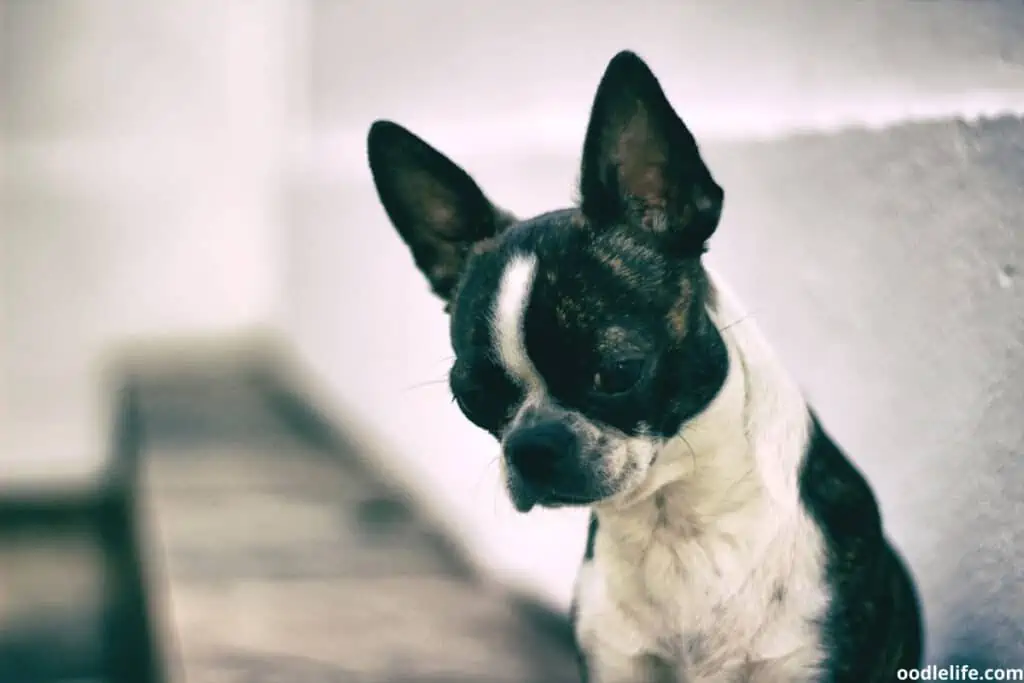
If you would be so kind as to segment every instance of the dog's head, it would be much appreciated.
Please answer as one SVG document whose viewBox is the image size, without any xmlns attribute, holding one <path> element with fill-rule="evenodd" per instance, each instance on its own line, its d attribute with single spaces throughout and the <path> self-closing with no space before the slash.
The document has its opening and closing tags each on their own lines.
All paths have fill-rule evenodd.
<svg viewBox="0 0 1024 683">
<path fill-rule="evenodd" d="M 466 418 L 501 440 L 507 486 L 515 506 L 523 512 L 535 505 L 587 505 L 629 493 L 644 481 L 663 444 L 712 401 L 726 378 L 729 354 L 707 310 L 712 291 L 700 259 L 720 217 L 724 195 L 703 162 L 694 138 L 672 108 L 652 72 L 634 53 L 622 52 L 611 61 L 598 87 L 584 144 L 578 206 L 522 220 L 493 205 L 466 172 L 422 140 L 394 123 L 379 121 L 372 126 L 368 140 L 369 164 L 384 208 L 436 294 L 446 301 L 455 359 L 450 371 L 450 389 Z"/>
</svg>

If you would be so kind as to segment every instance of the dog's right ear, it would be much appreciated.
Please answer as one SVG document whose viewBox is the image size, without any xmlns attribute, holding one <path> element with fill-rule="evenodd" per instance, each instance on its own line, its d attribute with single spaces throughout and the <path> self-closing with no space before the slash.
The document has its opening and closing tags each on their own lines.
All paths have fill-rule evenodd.
<svg viewBox="0 0 1024 683">
<path fill-rule="evenodd" d="M 367 143 L 369 164 L 378 195 L 391 221 L 411 251 L 416 264 L 428 280 L 434 292 L 446 302 L 450 300 L 472 246 L 478 242 L 492 237 L 513 220 L 510 216 L 493 205 L 465 171 L 427 143 L 397 123 L 380 120 L 371 125 Z"/>
<path fill-rule="evenodd" d="M 655 240 L 674 254 L 700 256 L 705 243 L 717 227 L 725 195 L 704 163 L 693 135 L 673 109 L 659 83 L 649 68 L 635 53 L 623 51 L 611 60 L 597 90 L 585 139 L 580 180 L 581 209 L 594 224 L 612 224 L 620 221 Z"/>
</svg>

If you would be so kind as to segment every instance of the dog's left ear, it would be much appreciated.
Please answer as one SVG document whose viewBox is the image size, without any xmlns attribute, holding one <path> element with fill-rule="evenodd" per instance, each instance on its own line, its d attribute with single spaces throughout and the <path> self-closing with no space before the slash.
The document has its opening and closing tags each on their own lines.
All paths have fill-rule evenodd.
<svg viewBox="0 0 1024 683">
<path fill-rule="evenodd" d="M 417 266 L 426 277 L 436 295 L 449 303 L 464 266 L 474 245 L 493 236 L 514 220 L 511 215 L 492 204 L 473 180 L 463 169 L 422 139 L 396 123 L 380 119 L 371 126 L 367 140 L 368 159 L 374 183 L 384 208 L 399 234 L 410 250 Z"/>
<path fill-rule="evenodd" d="M 724 195 L 722 188 L 715 182 L 700 155 L 695 139 L 671 106 L 653 73 L 635 53 L 624 51 L 615 56 L 607 67 L 596 94 L 585 140 L 580 179 L 581 210 L 595 226 L 624 223 L 651 236 L 663 248 L 677 255 L 699 255 L 719 223 Z"/>
</svg>

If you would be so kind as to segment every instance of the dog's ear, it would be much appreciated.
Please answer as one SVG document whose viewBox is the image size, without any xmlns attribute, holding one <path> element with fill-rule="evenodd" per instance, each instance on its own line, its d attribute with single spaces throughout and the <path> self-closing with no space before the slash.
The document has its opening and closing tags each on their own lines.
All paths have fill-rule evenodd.
<svg viewBox="0 0 1024 683">
<path fill-rule="evenodd" d="M 580 195 L 583 213 L 597 226 L 620 223 L 649 234 L 662 246 L 681 255 L 700 254 L 719 221 L 724 195 L 702 160 L 695 139 L 671 106 L 653 73 L 636 54 L 626 51 L 618 54 L 610 62 L 597 90 L 585 139 L 580 180 Z"/>
<path fill-rule="evenodd" d="M 511 220 L 510 216 L 493 205 L 465 171 L 427 143 L 404 128 L 390 121 L 377 121 L 370 127 L 367 142 L 369 164 L 378 195 L 391 221 L 411 251 L 417 266 L 426 277 L 435 293 L 446 301 L 450 300 L 472 246 L 479 241 L 492 237 Z"/>
</svg>

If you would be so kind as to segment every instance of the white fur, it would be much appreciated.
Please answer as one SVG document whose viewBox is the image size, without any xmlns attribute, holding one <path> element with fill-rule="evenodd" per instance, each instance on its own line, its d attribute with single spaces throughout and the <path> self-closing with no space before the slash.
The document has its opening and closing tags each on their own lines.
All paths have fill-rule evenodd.
<svg viewBox="0 0 1024 683">
<path fill-rule="evenodd" d="M 730 357 L 730 371 L 716 400 L 673 439 L 603 435 L 613 444 L 603 456 L 604 475 L 619 493 L 594 507 L 600 523 L 593 560 L 582 567 L 576 585 L 578 640 L 586 655 L 593 683 L 633 683 L 656 680 L 714 683 L 744 680 L 754 683 L 796 683 L 813 680 L 823 652 L 814 622 L 826 606 L 821 534 L 799 504 L 797 475 L 808 441 L 809 414 L 801 393 L 750 321 L 731 325 L 743 315 L 719 285 L 719 306 L 712 314 L 723 332 Z M 503 274 L 492 318 L 496 354 L 508 372 L 528 389 L 524 407 L 545 400 L 544 382 L 526 353 L 522 326 L 538 264 L 535 255 L 512 258 Z M 581 435 L 596 437 L 601 428 L 574 414 Z M 781 603 L 772 600 L 779 586 L 786 591 Z M 653 667 L 654 660 L 671 663 L 667 671 Z"/>
<path fill-rule="evenodd" d="M 645 449 L 658 457 L 639 483 L 594 508 L 600 523 L 593 560 L 584 564 L 577 579 L 577 636 L 591 672 L 591 683 L 630 683 L 659 680 L 711 683 L 742 680 L 757 683 L 795 683 L 813 681 L 822 656 L 820 633 L 813 623 L 826 607 L 823 542 L 818 530 L 798 502 L 797 477 L 809 436 L 809 413 L 798 387 L 781 367 L 751 321 L 745 321 L 724 331 L 732 365 L 725 384 L 713 403 L 674 439 L 659 443 L 638 436 L 629 447 L 635 457 Z M 741 316 L 719 286 L 720 304 L 713 314 L 721 329 Z M 655 671 L 651 659 L 672 663 L 670 671 Z M 771 597 L 780 585 L 786 591 L 781 603 Z"/>
<path fill-rule="evenodd" d="M 543 385 L 542 379 L 534 367 L 526 352 L 523 327 L 525 313 L 537 268 L 537 258 L 532 255 L 523 255 L 512 258 L 505 268 L 497 294 L 492 325 L 495 346 L 500 360 L 511 375 L 533 391 L 539 391 Z"/>
</svg>

